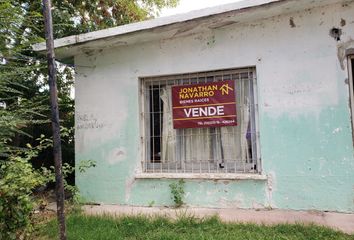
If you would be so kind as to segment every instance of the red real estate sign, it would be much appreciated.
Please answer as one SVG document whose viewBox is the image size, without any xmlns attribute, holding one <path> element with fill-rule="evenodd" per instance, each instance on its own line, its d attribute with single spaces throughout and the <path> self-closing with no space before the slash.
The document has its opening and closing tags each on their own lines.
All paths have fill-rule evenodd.
<svg viewBox="0 0 354 240">
<path fill-rule="evenodd" d="M 175 129 L 190 128 L 223 127 L 221 126 L 235 126 L 237 125 L 235 89 L 235 85 L 234 81 L 223 81 L 218 82 L 190 85 L 173 86 L 172 89 L 173 123 Z"/>
</svg>

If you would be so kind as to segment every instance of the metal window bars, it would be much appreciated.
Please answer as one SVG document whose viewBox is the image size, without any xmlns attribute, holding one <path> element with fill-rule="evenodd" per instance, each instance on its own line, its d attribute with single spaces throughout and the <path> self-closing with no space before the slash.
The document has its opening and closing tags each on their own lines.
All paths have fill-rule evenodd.
<svg viewBox="0 0 354 240">
<path fill-rule="evenodd" d="M 257 121 L 256 117 L 258 109 L 257 105 L 256 82 L 255 68 L 243 68 L 184 74 L 165 76 L 141 78 L 142 96 L 143 140 L 144 158 L 142 162 L 142 170 L 147 173 L 261 173 L 258 145 Z M 213 82 L 234 80 L 236 89 L 237 126 L 231 127 L 184 129 L 173 129 L 171 100 L 171 86 Z"/>
</svg>

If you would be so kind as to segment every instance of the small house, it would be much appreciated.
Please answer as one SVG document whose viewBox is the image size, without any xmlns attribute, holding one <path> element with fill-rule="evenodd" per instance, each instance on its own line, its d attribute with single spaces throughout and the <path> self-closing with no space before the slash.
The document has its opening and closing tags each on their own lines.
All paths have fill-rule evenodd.
<svg viewBox="0 0 354 240">
<path fill-rule="evenodd" d="M 75 118 L 76 164 L 89 160 L 96 161 L 96 166 L 84 172 L 76 171 L 76 182 L 82 197 L 90 202 L 136 206 L 173 206 L 170 184 L 184 178 L 184 203 L 189 206 L 221 208 L 268 208 L 354 212 L 353 92 L 354 46 L 354 0 L 247 0 L 169 17 L 164 17 L 55 40 L 56 56 L 60 61 L 74 61 L 76 74 L 75 87 Z M 45 44 L 36 44 L 34 50 L 45 51 Z"/>
</svg>

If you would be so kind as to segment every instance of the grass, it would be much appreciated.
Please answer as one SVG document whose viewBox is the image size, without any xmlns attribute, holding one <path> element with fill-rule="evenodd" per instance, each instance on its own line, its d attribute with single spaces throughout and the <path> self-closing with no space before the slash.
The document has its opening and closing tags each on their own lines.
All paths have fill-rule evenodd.
<svg viewBox="0 0 354 240">
<path fill-rule="evenodd" d="M 67 220 L 68 236 L 68 240 L 89 240 L 93 239 L 102 240 L 116 240 L 121 239 L 138 240 L 175 240 L 179 239 L 210 240 L 212 239 L 221 240 L 231 239 L 236 240 L 334 240 L 354 240 L 354 235 L 349 235 L 326 228 L 312 225 L 308 226 L 300 225 L 290 225 L 262 226 L 251 224 L 229 224 L 223 223 L 216 217 L 200 220 L 193 217 L 183 216 L 174 221 L 161 217 L 127 217 L 115 218 L 108 216 L 87 216 L 79 214 L 74 214 L 69 216 Z M 53 220 L 48 223 L 41 226 L 38 235 L 35 239 L 57 239 L 57 228 L 56 221 Z"/>
</svg>

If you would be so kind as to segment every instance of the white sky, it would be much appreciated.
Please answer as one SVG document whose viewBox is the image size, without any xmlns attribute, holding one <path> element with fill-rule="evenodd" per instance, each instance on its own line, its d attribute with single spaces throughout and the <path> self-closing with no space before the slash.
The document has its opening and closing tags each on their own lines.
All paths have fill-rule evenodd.
<svg viewBox="0 0 354 240">
<path fill-rule="evenodd" d="M 176 14 L 183 13 L 199 9 L 207 8 L 210 7 L 229 3 L 241 1 L 239 0 L 180 0 L 180 1 L 179 5 L 175 8 L 169 9 L 164 9 L 162 10 L 160 15 L 161 17 L 166 16 L 174 15 Z"/>
</svg>

